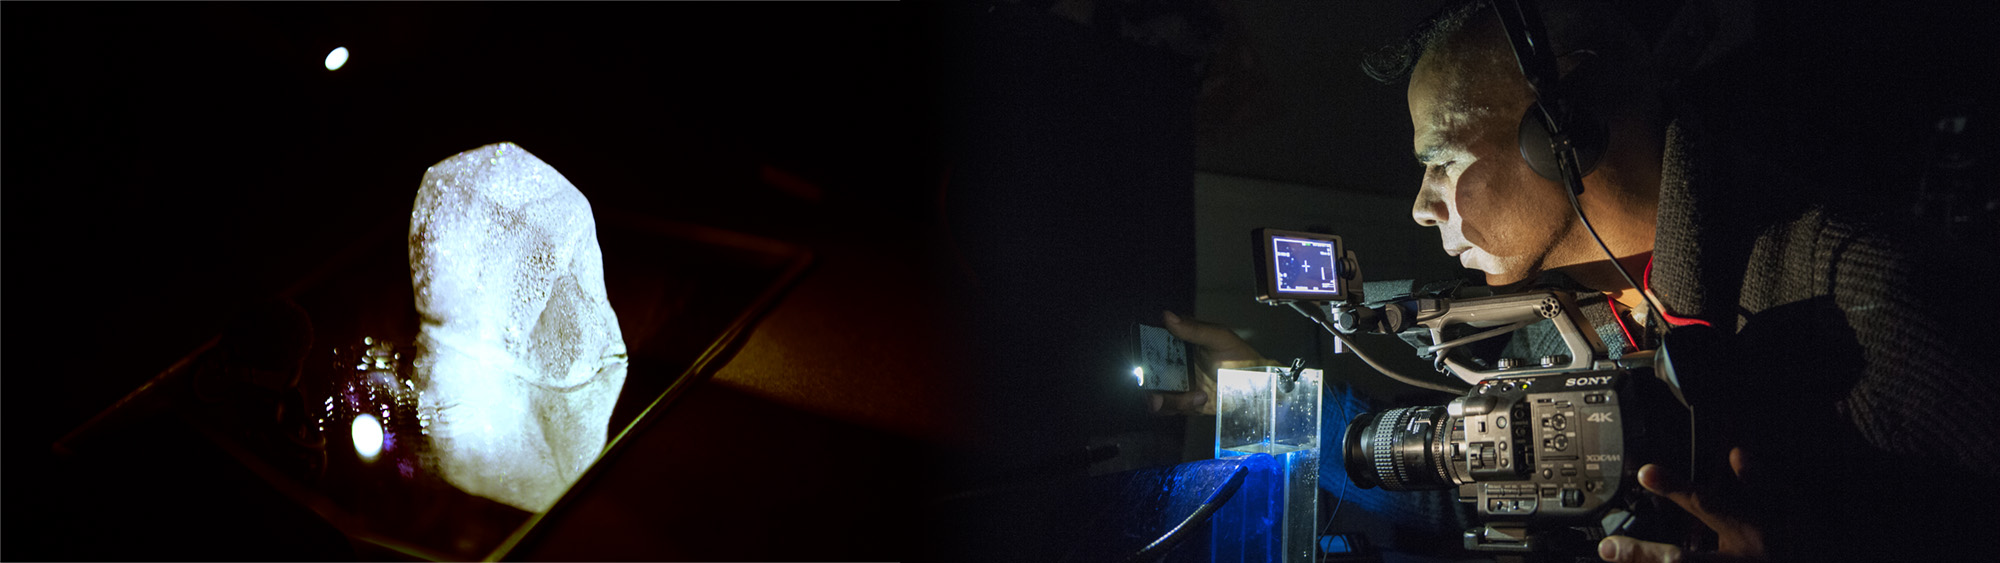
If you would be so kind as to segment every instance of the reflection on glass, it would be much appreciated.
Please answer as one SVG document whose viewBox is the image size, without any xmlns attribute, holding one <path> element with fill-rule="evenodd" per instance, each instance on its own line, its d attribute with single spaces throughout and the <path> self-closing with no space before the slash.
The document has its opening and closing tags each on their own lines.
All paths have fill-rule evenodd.
<svg viewBox="0 0 2000 563">
<path fill-rule="evenodd" d="M 330 71 L 339 69 L 348 61 L 349 55 L 349 51 L 344 47 L 335 47 L 326 57 L 324 63 L 325 68 Z"/>
<path fill-rule="evenodd" d="M 355 418 L 351 426 L 351 436 L 356 453 L 365 460 L 372 460 L 382 451 L 384 444 L 384 436 L 382 427 L 373 415 L 363 414 Z"/>
</svg>

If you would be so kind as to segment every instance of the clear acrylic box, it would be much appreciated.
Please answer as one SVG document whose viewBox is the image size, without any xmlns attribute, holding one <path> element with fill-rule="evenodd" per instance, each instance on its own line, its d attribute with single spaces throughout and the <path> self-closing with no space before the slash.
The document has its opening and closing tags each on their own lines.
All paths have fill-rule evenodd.
<svg viewBox="0 0 2000 563">
<path fill-rule="evenodd" d="M 1214 561 L 1277 561 L 1305 563 L 1314 560 L 1317 527 L 1318 469 L 1320 458 L 1321 370 L 1297 369 L 1271 366 L 1217 371 L 1217 459 L 1265 453 L 1275 462 L 1270 479 L 1245 482 L 1245 490 L 1256 484 L 1267 490 L 1243 496 L 1246 502 L 1217 514 Z M 1276 528 L 1260 533 L 1266 522 L 1278 522 Z M 1275 550 L 1277 557 L 1265 556 Z"/>
</svg>

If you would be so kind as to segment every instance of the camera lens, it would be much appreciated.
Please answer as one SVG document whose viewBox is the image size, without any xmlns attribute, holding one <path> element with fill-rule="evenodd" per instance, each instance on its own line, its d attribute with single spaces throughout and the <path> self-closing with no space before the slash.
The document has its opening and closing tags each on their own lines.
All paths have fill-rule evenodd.
<svg viewBox="0 0 2000 563">
<path fill-rule="evenodd" d="M 1392 491 L 1434 490 L 1451 488 L 1454 484 L 1447 473 L 1444 437 L 1448 435 L 1451 421 L 1444 408 L 1435 406 L 1402 408 L 1363 414 L 1350 422 L 1344 430 L 1343 457 L 1349 478 L 1358 486 L 1364 488 L 1380 487 Z"/>
</svg>

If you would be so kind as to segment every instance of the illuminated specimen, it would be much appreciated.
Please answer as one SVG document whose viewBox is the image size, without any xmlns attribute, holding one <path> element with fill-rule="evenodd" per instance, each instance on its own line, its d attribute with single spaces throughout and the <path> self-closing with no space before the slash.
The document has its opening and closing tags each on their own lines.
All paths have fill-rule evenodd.
<svg viewBox="0 0 2000 563">
<path fill-rule="evenodd" d="M 416 195 L 408 238 L 411 279 L 422 324 L 416 343 L 415 380 L 428 421 L 439 473 L 450 483 L 464 491 L 531 511 L 545 511 L 599 455 L 607 440 L 608 420 L 625 378 L 626 351 L 617 319 L 606 297 L 601 253 L 589 201 L 551 166 L 509 142 L 462 152 L 429 168 Z"/>
</svg>

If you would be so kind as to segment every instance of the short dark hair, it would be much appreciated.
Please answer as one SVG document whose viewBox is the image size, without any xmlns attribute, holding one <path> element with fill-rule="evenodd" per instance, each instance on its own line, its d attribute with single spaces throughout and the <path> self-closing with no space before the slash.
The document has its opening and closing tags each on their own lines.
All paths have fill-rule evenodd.
<svg viewBox="0 0 2000 563">
<path fill-rule="evenodd" d="M 1655 98 L 1660 77 L 1647 40 L 1620 11 L 1601 3 L 1554 0 L 1541 2 L 1540 9 L 1554 52 L 1565 59 L 1561 67 L 1568 70 L 1579 53 L 1589 56 L 1587 65 L 1593 68 L 1586 77 L 1565 76 L 1567 97 L 1609 112 L 1632 108 L 1632 102 Z M 1370 77 L 1387 85 L 1406 79 L 1425 55 L 1437 50 L 1468 30 L 1485 25 L 1476 18 L 1496 18 L 1489 0 L 1461 0 L 1447 4 L 1408 32 L 1403 38 L 1364 55 L 1361 68 Z M 1510 72 L 1518 72 L 1509 50 L 1504 63 Z"/>
<path fill-rule="evenodd" d="M 1487 7 L 1486 0 L 1471 0 L 1450 3 L 1425 19 L 1407 33 L 1401 40 L 1384 45 L 1365 55 L 1361 62 L 1362 70 L 1371 78 L 1385 84 L 1395 83 L 1408 77 L 1421 57 L 1464 29 L 1467 22 L 1482 9 Z"/>
</svg>

